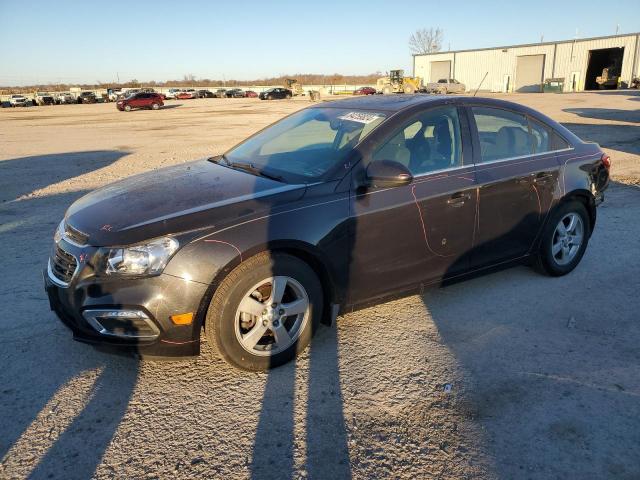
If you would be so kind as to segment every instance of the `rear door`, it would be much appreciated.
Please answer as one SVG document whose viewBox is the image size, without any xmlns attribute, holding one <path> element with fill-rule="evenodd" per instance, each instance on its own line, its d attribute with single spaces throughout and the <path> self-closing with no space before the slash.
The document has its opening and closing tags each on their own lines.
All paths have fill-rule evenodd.
<svg viewBox="0 0 640 480">
<path fill-rule="evenodd" d="M 531 128 L 530 121 L 526 115 L 506 109 L 479 105 L 467 107 L 474 135 L 476 171 L 478 186 L 478 226 L 471 263 L 473 267 L 486 266 L 522 257 L 529 253 L 553 200 L 553 193 L 557 183 L 559 169 L 555 153 L 551 151 L 547 133 L 547 140 L 542 139 L 543 134 L 539 131 L 536 138 L 535 128 Z"/>
</svg>

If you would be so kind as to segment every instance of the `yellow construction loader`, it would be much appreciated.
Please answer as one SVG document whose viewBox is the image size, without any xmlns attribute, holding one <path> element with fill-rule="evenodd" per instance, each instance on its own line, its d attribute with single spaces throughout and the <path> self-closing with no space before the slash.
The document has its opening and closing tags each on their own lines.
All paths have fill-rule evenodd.
<svg viewBox="0 0 640 480">
<path fill-rule="evenodd" d="M 303 88 L 301 84 L 295 79 L 285 79 L 285 83 L 284 87 L 292 91 L 293 96 L 298 96 L 305 95 L 304 89 Z"/>
<path fill-rule="evenodd" d="M 385 94 L 400 93 L 411 94 L 421 90 L 422 88 L 422 77 L 404 77 L 404 70 L 391 70 L 388 76 L 377 79 L 376 87 L 377 91 Z"/>
</svg>

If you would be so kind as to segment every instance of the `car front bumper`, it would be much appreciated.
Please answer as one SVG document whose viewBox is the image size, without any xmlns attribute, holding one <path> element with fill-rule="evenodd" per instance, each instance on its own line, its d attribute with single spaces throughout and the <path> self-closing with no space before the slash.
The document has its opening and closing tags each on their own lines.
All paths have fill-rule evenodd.
<svg viewBox="0 0 640 480">
<path fill-rule="evenodd" d="M 50 307 L 64 324 L 72 331 L 75 340 L 91 344 L 111 347 L 141 356 L 172 357 L 199 355 L 200 331 L 207 308 L 206 299 L 208 285 L 164 274 L 153 277 L 130 279 L 99 279 L 87 273 L 91 266 L 81 264 L 66 287 L 52 271 L 50 261 L 43 273 L 45 290 L 49 299 Z M 193 313 L 191 324 L 174 324 L 171 316 Z M 64 251 L 80 259 L 82 253 L 75 252 L 73 245 L 63 243 Z"/>
</svg>

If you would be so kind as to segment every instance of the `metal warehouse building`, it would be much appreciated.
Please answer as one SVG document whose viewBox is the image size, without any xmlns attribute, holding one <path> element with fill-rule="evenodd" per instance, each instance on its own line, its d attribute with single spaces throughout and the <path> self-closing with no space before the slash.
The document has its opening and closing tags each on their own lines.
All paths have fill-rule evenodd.
<svg viewBox="0 0 640 480">
<path fill-rule="evenodd" d="M 435 82 L 443 78 L 454 78 L 466 85 L 467 90 L 474 90 L 480 86 L 480 90 L 499 92 L 540 92 L 546 79 L 564 79 L 564 92 L 599 89 L 595 78 L 602 75 L 603 68 L 619 69 L 621 86 L 629 85 L 633 77 L 640 77 L 640 33 L 631 34 L 491 48 L 443 52 L 423 55 L 414 55 L 414 75 L 422 77 L 425 82 Z"/>
</svg>

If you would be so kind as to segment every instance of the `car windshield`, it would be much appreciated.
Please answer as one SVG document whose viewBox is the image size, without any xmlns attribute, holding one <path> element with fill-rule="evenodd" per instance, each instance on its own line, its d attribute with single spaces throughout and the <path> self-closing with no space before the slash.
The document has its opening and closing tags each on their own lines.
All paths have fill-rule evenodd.
<svg viewBox="0 0 640 480">
<path fill-rule="evenodd" d="M 227 152 L 224 157 L 230 165 L 250 166 L 254 171 L 281 178 L 288 183 L 306 183 L 318 179 L 346 158 L 353 148 L 381 123 L 386 118 L 385 114 L 372 111 L 332 108 L 309 108 L 296 113 L 269 127 Z"/>
</svg>

